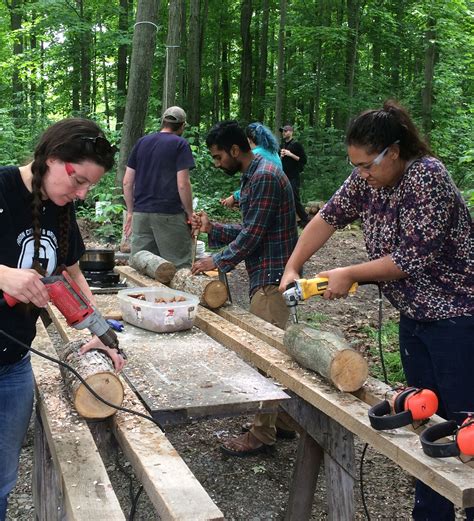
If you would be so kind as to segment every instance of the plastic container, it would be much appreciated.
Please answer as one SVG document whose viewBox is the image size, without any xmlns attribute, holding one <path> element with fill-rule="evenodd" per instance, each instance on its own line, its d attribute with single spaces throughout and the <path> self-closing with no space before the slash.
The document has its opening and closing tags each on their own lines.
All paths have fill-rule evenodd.
<svg viewBox="0 0 474 521">
<path fill-rule="evenodd" d="M 176 290 L 165 288 L 136 287 L 118 291 L 118 298 L 123 318 L 126 322 L 141 328 L 159 333 L 180 331 L 192 328 L 196 315 L 199 298 L 191 294 Z M 186 300 L 179 302 L 156 303 L 154 299 L 164 299 L 169 300 L 180 296 Z M 146 300 L 137 299 L 129 295 L 143 295 Z"/>
</svg>

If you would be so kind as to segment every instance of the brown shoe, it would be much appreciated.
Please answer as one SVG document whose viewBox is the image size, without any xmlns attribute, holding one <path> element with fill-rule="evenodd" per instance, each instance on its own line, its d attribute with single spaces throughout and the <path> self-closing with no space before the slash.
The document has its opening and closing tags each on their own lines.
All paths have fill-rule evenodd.
<svg viewBox="0 0 474 521">
<path fill-rule="evenodd" d="M 254 435 L 247 431 L 246 433 L 236 438 L 230 438 L 223 443 L 220 448 L 224 454 L 237 457 L 244 457 L 262 453 L 265 454 L 273 454 L 276 448 L 272 445 L 268 445 L 261 442 Z"/>
<path fill-rule="evenodd" d="M 297 435 L 295 430 L 288 430 L 277 427 L 276 428 L 276 438 L 280 439 L 291 440 L 295 439 Z M 245 433 L 250 431 L 253 425 L 251 422 L 248 422 L 242 425 L 242 432 Z"/>
</svg>

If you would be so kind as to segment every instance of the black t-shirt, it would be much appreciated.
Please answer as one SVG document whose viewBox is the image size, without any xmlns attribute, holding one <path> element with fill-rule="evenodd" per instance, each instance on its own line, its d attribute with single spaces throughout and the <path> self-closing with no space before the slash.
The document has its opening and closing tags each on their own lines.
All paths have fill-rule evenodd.
<svg viewBox="0 0 474 521">
<path fill-rule="evenodd" d="M 286 149 L 300 158 L 298 161 L 288 156 L 284 156 L 282 159 L 283 170 L 289 179 L 293 179 L 298 178 L 299 174 L 302 172 L 307 161 L 307 158 L 303 146 L 297 142 L 292 139 L 288 142 L 282 142 L 280 149 Z"/>
<path fill-rule="evenodd" d="M 189 144 L 185 139 L 175 134 L 167 132 L 158 132 L 139 139 L 128 160 L 128 166 L 135 170 L 134 195 L 134 212 L 154 213 L 177 214 L 183 212 L 182 206 L 177 184 L 177 171 L 195 168 L 195 164 Z"/>
<path fill-rule="evenodd" d="M 31 206 L 32 196 L 25 186 L 17 167 L 0 167 L 0 265 L 16 268 L 31 268 L 33 263 L 33 254 L 34 250 Z M 70 223 L 68 255 L 66 259 L 58 259 L 59 219 L 60 207 L 46 199 L 40 219 L 41 231 L 40 261 L 47 275 L 51 275 L 59 264 L 70 266 L 76 263 L 84 252 L 84 244 L 80 235 L 75 217 L 74 206 L 70 205 Z M 4 304 L 0 308 L 0 329 L 28 345 L 30 345 L 36 333 L 36 323 L 40 310 L 30 305 L 17 304 L 13 309 Z M 0 334 L 0 365 L 13 363 L 21 359 L 28 351 Z"/>
</svg>

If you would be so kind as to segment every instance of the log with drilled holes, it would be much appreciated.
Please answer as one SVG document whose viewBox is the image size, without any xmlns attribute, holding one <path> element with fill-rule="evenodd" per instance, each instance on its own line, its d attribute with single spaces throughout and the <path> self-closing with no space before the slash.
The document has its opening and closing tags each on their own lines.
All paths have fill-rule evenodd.
<svg viewBox="0 0 474 521">
<path fill-rule="evenodd" d="M 184 268 L 177 271 L 171 282 L 170 287 L 179 290 L 198 296 L 201 304 L 211 309 L 215 309 L 220 307 L 226 302 L 228 297 L 226 288 L 224 283 L 219 280 L 203 275 L 192 275 L 189 268 Z"/>
<path fill-rule="evenodd" d="M 176 267 L 170 262 L 148 251 L 139 251 L 129 258 L 129 265 L 139 272 L 165 284 L 169 284 L 176 272 Z"/>
<path fill-rule="evenodd" d="M 107 356 L 96 350 L 80 355 L 79 350 L 86 340 L 79 340 L 64 344 L 57 348 L 60 359 L 75 369 L 78 373 L 96 393 L 112 404 L 121 406 L 124 395 L 123 386 L 119 378 L 114 372 L 113 364 Z M 74 374 L 66 368 L 61 367 L 61 372 L 72 403 L 77 411 L 82 417 L 90 419 L 101 419 L 109 417 L 115 413 L 116 409 L 105 404 L 94 397 Z"/>
<path fill-rule="evenodd" d="M 362 355 L 350 347 L 345 339 L 340 335 L 332 332 L 316 330 L 302 324 L 298 324 L 289 327 L 284 336 L 284 343 L 292 357 L 304 367 L 315 371 L 325 378 L 339 390 L 347 392 L 353 392 L 361 388 L 368 376 L 368 365 Z"/>
</svg>

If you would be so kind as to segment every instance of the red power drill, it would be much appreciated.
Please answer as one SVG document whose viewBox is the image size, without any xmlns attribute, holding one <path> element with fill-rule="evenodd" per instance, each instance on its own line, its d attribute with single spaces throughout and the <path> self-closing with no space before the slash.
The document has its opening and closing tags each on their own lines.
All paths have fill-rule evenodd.
<svg viewBox="0 0 474 521">
<path fill-rule="evenodd" d="M 65 318 L 68 325 L 76 329 L 81 330 L 86 328 L 100 339 L 104 345 L 116 350 L 120 354 L 124 355 L 119 348 L 119 344 L 118 337 L 97 309 L 94 308 L 79 287 L 66 271 L 63 271 L 61 275 L 45 277 L 40 280 L 45 284 L 52 303 L 56 306 Z M 6 303 L 11 307 L 15 306 L 19 301 L 5 292 L 3 296 Z"/>
</svg>

